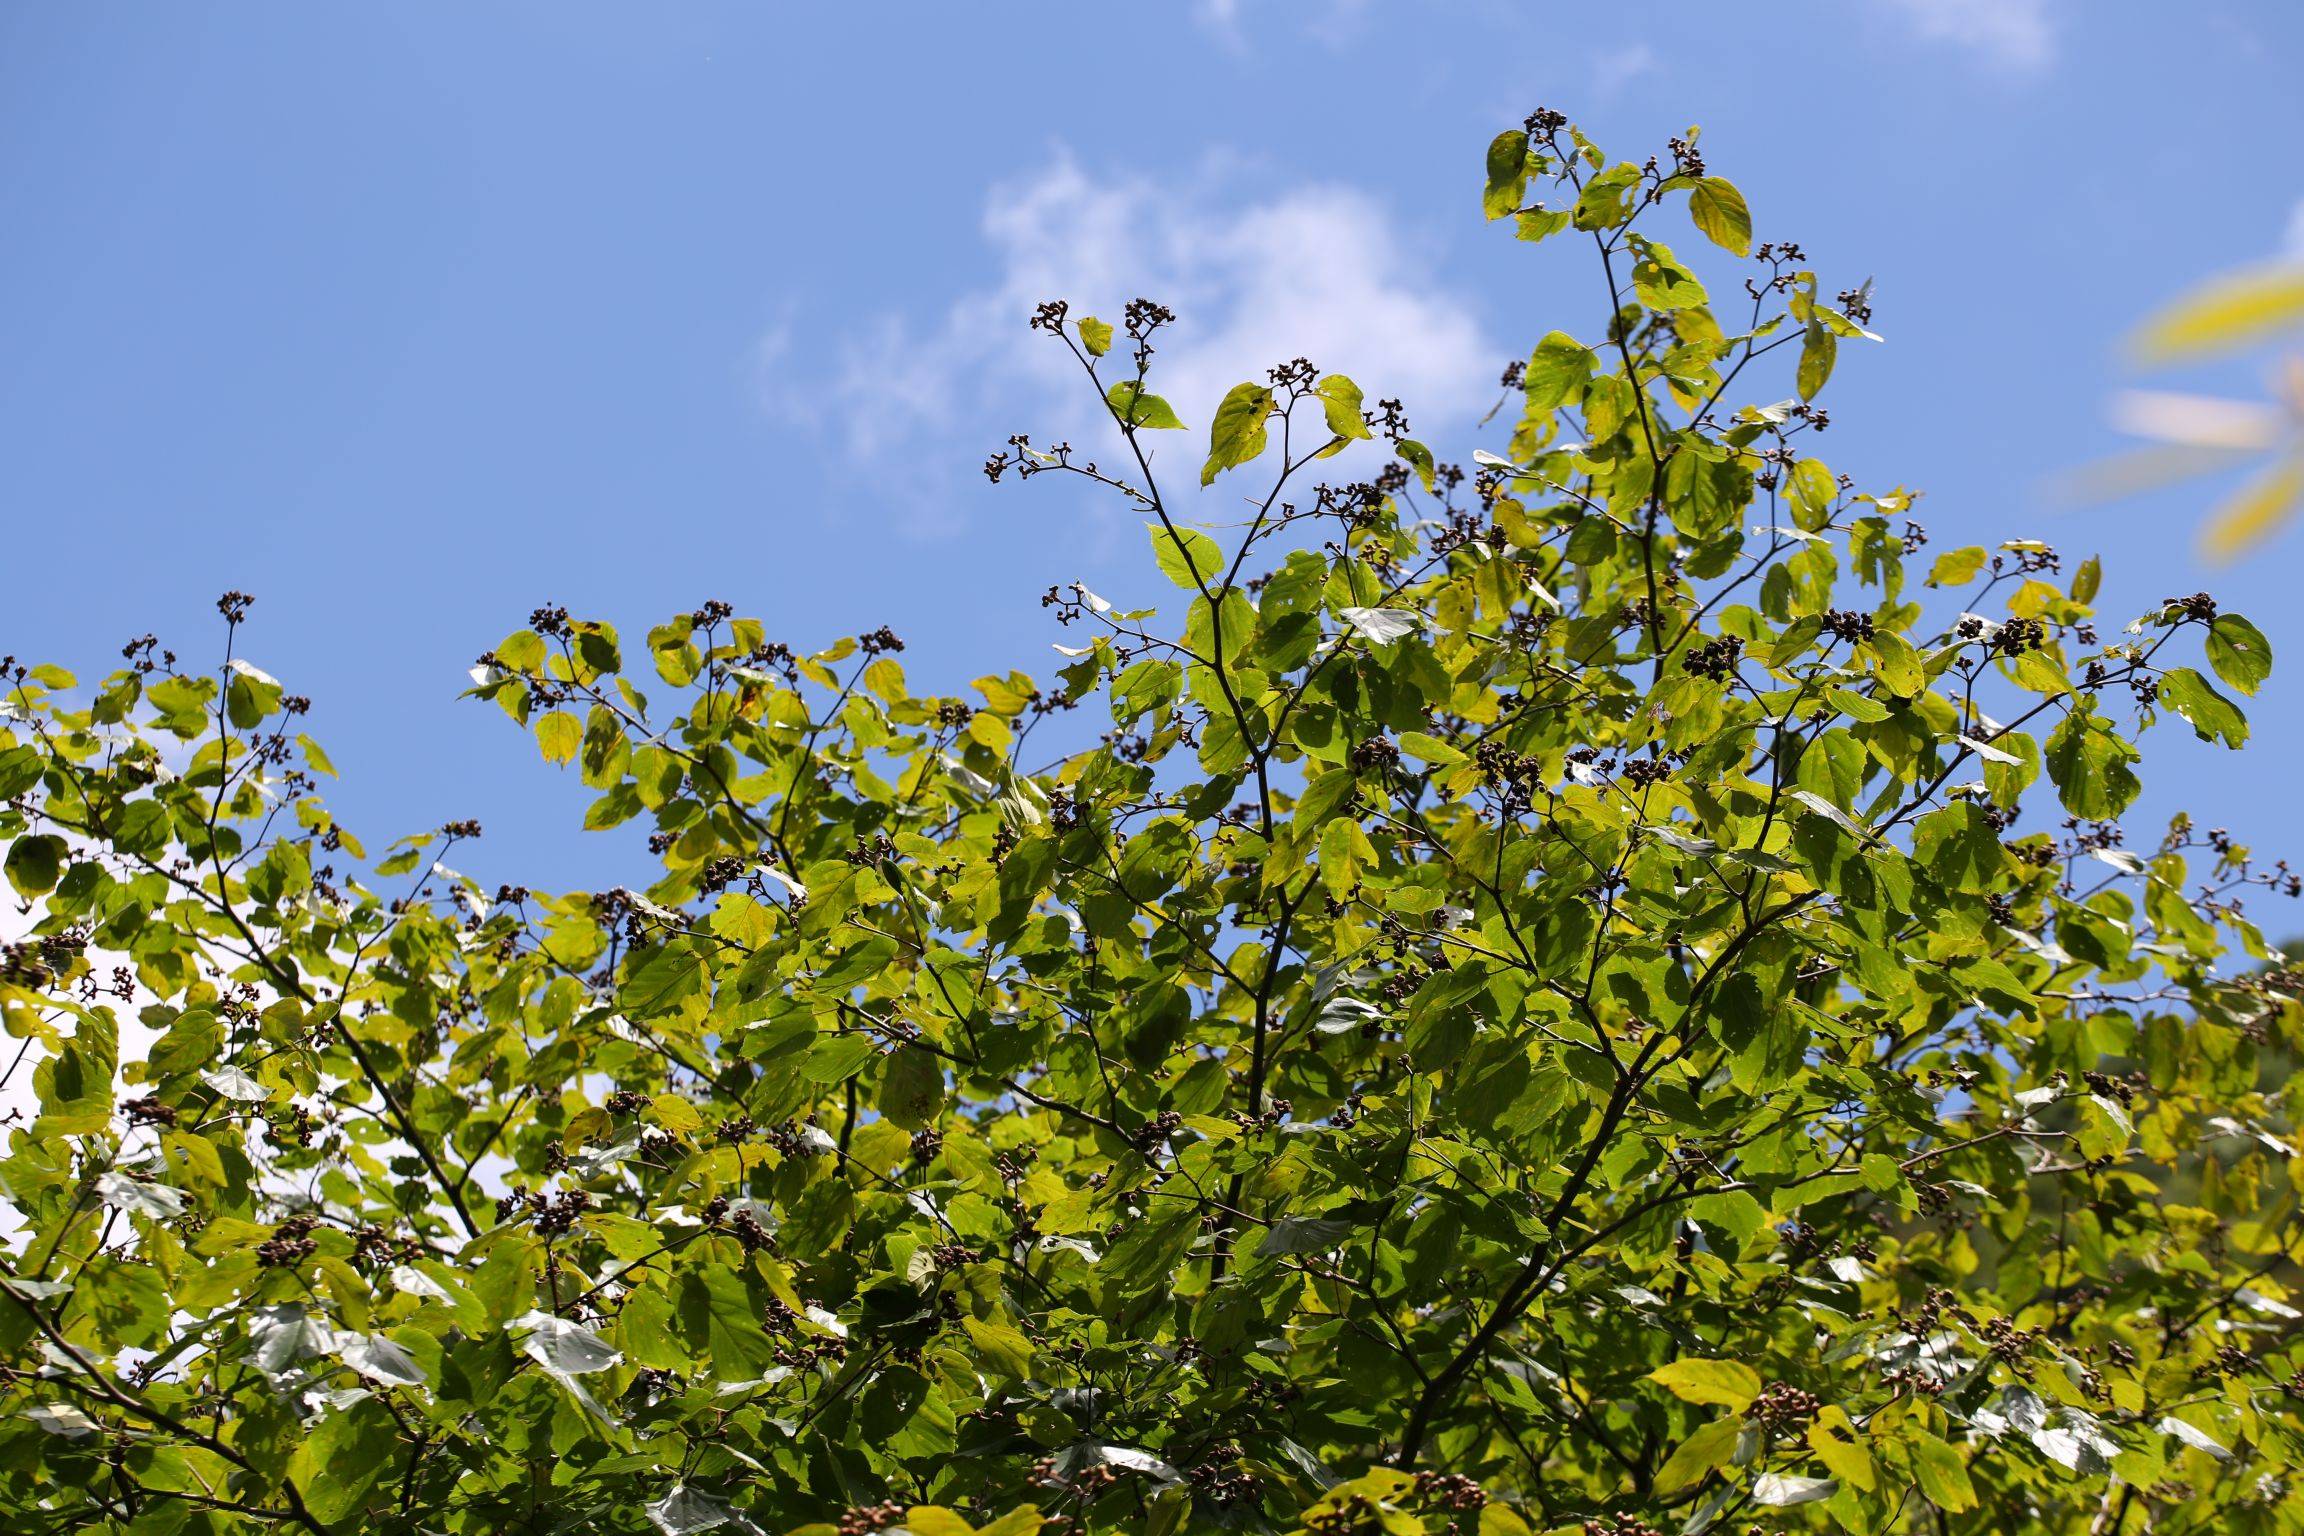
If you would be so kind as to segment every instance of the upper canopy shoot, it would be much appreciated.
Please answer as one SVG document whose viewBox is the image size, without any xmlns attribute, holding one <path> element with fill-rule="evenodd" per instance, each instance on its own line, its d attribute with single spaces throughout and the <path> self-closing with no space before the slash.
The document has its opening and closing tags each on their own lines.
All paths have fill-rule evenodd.
<svg viewBox="0 0 2304 1536">
<path fill-rule="evenodd" d="M 1139 300 L 1116 326 L 1049 304 L 1033 323 L 1076 356 L 1113 429 L 1097 456 L 1016 441 L 987 472 L 1086 476 L 1143 514 L 1154 559 L 1113 597 L 1052 589 L 1068 661 L 1053 682 L 987 675 L 969 700 L 914 694 L 887 630 L 802 656 L 717 602 L 653 629 L 631 657 L 610 625 L 545 608 L 481 660 L 475 686 L 595 792 L 588 830 L 646 820 L 661 875 L 644 893 L 487 892 L 446 867 L 470 823 L 368 855 L 315 793 L 330 767 L 280 683 L 241 661 L 188 673 L 146 639 L 101 683 L 11 665 L 0 749 L 6 875 L 30 909 L 0 992 L 36 1096 L 0 1171 L 25 1226 L 0 1247 L 0 1525 L 11 1531 L 643 1532 L 1428 1531 L 2296 1532 L 2296 1197 L 2283 1064 L 2297 1037 L 2299 984 L 2240 907 L 2244 892 L 2297 882 L 2187 821 L 2132 849 L 2116 823 L 2139 794 L 2137 735 L 2171 715 L 2234 747 L 2271 662 L 2257 629 L 2195 596 L 2100 634 L 2096 570 L 2029 540 L 1923 555 L 1910 492 L 1861 493 L 1813 454 L 1838 353 L 1870 341 L 1867 292 L 1837 296 L 1680 140 L 1665 161 L 1612 163 L 1552 113 L 1490 146 L 1485 210 L 1595 261 L 1607 304 L 1584 340 L 1553 330 L 1507 376 L 1508 415 L 1468 472 L 1411 437 L 1400 406 L 1298 360 L 1230 392 L 1201 441 L 1157 390 L 1165 309 Z M 1220 530 L 1190 525 L 1166 442 L 1237 508 Z"/>
</svg>

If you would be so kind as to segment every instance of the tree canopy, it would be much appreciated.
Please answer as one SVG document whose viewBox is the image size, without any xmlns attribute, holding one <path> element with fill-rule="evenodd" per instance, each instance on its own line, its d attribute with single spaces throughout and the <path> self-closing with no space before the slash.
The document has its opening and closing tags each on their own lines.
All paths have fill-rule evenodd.
<svg viewBox="0 0 2304 1536">
<path fill-rule="evenodd" d="M 1157 392 L 1169 311 L 1138 299 L 1113 323 L 1049 302 L 1030 321 L 1110 418 L 1098 449 L 1015 440 L 984 466 L 995 482 L 1056 476 L 1133 510 L 1152 555 L 1125 590 L 1050 589 L 1060 666 L 980 677 L 966 698 L 916 692 L 887 629 L 805 652 L 715 600 L 642 636 L 548 606 L 481 657 L 471 688 L 593 794 L 583 825 L 654 859 L 646 889 L 492 892 L 454 871 L 470 822 L 371 849 L 328 810 L 305 700 L 250 661 L 251 599 L 224 598 L 222 665 L 188 665 L 146 636 L 102 679 L 7 662 L 0 833 L 20 916 L 0 995 L 37 1106 L 9 1127 L 0 1185 L 22 1222 L 0 1247 L 0 1525 L 17 1532 L 1184 1533 L 2208 1532 L 2301 1530 L 2295 1120 L 2284 1076 L 2304 985 L 2243 906 L 2299 882 L 2189 819 L 2129 845 L 2143 733 L 2170 724 L 2237 748 L 2272 659 L 2259 630 L 2198 594 L 2098 627 L 2099 569 L 2030 540 L 1930 551 L 1908 489 L 1862 490 L 1818 456 L 1838 354 L 1871 346 L 1869 293 L 1828 290 L 1797 243 L 1768 240 L 1689 135 L 1646 163 L 1614 160 L 1543 111 L 1489 146 L 1482 202 L 1546 273 L 1591 271 L 1593 324 L 1547 333 L 1507 372 L 1486 448 L 1458 466 L 1412 435 L 1402 405 L 1298 358 L 1240 385 L 1196 428 Z"/>
</svg>

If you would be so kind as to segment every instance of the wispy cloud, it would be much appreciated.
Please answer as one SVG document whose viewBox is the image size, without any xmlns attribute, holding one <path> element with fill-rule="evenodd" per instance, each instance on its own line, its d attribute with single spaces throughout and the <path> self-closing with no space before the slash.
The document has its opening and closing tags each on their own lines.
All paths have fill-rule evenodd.
<svg viewBox="0 0 2304 1536">
<path fill-rule="evenodd" d="M 2057 38 L 2051 16 L 2051 0 L 1884 0 L 1921 38 L 1972 49 L 1998 65 L 2021 70 L 2037 70 L 2052 62 Z"/>
<path fill-rule="evenodd" d="M 1220 168 L 1184 182 L 1096 174 L 1067 154 L 991 192 L 981 226 L 997 272 L 988 285 L 955 296 L 931 319 L 885 314 L 848 339 L 828 377 L 806 378 L 782 330 L 762 341 L 771 391 L 785 409 L 805 408 L 858 455 L 884 461 L 947 453 L 960 433 L 981 434 L 967 446 L 982 452 L 1019 428 L 1040 441 L 1067 434 L 1088 453 L 1107 452 L 1108 427 L 1069 354 L 1024 324 L 1036 305 L 1054 297 L 1117 323 L 1126 301 L 1142 295 L 1173 307 L 1180 321 L 1162 337 L 1151 383 L 1192 425 L 1203 427 L 1225 390 L 1299 354 L 1355 378 L 1369 395 L 1403 399 L 1415 421 L 1439 427 L 1467 419 L 1489 404 L 1498 357 L 1469 302 L 1438 279 L 1428 253 L 1403 237 L 1383 204 L 1348 185 L 1317 185 L 1265 196 L 1226 195 Z M 1196 432 L 1176 450 L 1196 453 L 1204 439 Z"/>
<path fill-rule="evenodd" d="M 1287 8 L 1290 18 L 1319 40 L 1334 48 L 1350 42 L 1358 33 L 1373 7 L 1374 0 L 1325 0 L 1309 5 L 1299 2 Z M 1247 42 L 1244 20 L 1251 7 L 1248 0 L 1195 0 L 1191 13 L 1194 21 L 1232 49 L 1245 49 Z"/>
<path fill-rule="evenodd" d="M 1602 51 L 1594 59 L 1590 73 L 1591 88 L 1595 99 L 1603 101 L 1613 99 L 1635 80 L 1656 70 L 1660 61 L 1654 49 L 1644 41 Z"/>
</svg>

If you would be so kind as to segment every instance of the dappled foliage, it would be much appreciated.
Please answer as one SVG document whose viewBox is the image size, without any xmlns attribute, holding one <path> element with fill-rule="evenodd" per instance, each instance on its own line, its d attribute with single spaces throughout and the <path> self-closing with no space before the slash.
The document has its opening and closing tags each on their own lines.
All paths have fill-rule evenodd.
<svg viewBox="0 0 2304 1536">
<path fill-rule="evenodd" d="M 1487 214 L 1595 266 L 1604 304 L 1584 340 L 1555 330 L 1509 371 L 1490 449 L 1455 467 L 1410 434 L 1403 407 L 1298 360 L 1231 391 L 1200 438 L 1158 392 L 1167 310 L 1139 300 L 1114 324 L 1048 304 L 1034 344 L 1069 349 L 1111 423 L 1096 452 L 1017 439 L 984 466 L 997 482 L 1051 476 L 1140 512 L 1154 558 L 1125 590 L 1051 589 L 1055 674 L 985 676 L 966 699 L 918 693 L 887 630 L 802 654 L 716 601 L 627 642 L 607 623 L 546 608 L 480 659 L 472 690 L 594 794 L 583 822 L 654 858 L 645 890 L 490 892 L 452 870 L 469 823 L 369 852 L 317 792 L 332 769 L 282 684 L 248 662 L 249 600 L 225 599 L 226 664 L 205 672 L 143 640 L 101 681 L 12 665 L 0 767 L 6 875 L 27 910 L 0 992 L 37 1107 L 11 1127 L 0 1177 L 23 1225 L 0 1246 L 0 1526 L 20 1531 L 1179 1532 L 2298 1531 L 2293 1107 L 2259 1061 L 2297 1045 L 2303 986 L 2242 905 L 2296 885 L 2206 827 L 2126 841 L 2145 730 L 2171 724 L 2236 748 L 2271 661 L 2260 632 L 2200 595 L 2097 629 L 2097 569 L 2029 541 L 1929 552 L 1908 490 L 1861 492 L 1816 455 L 1838 352 L 1870 346 L 1866 292 L 1826 293 L 1796 244 L 1755 244 L 1745 199 L 1684 140 L 1647 165 L 1611 162 L 1548 112 L 1490 147 Z M 1234 515 L 1194 527 L 1164 471 L 1173 442 Z"/>
</svg>

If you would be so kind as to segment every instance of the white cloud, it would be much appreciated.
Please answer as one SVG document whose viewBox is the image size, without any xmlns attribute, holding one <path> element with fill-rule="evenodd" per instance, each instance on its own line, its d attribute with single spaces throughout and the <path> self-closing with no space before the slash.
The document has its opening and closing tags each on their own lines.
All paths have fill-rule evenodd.
<svg viewBox="0 0 2304 1536">
<path fill-rule="evenodd" d="M 1970 48 L 2001 65 L 2026 71 L 2047 65 L 2054 53 L 2055 37 L 2049 13 L 2052 0 L 1886 0 L 1892 9 L 1903 15 L 1921 38 Z"/>
<path fill-rule="evenodd" d="M 1491 404 L 1499 357 L 1469 303 L 1437 279 L 1427 252 L 1403 238 L 1383 205 L 1351 186 L 1316 185 L 1260 198 L 1225 197 L 1215 170 L 1188 186 L 1138 177 L 1094 175 L 1067 155 L 1040 172 L 992 191 L 982 225 L 998 274 L 988 285 L 958 296 L 931 322 L 884 315 L 849 341 L 830 379 L 797 379 L 781 332 L 764 342 L 772 397 L 781 409 L 805 408 L 860 456 L 906 461 L 929 449 L 942 458 L 956 432 L 983 433 L 982 452 L 1021 429 L 1041 443 L 1068 436 L 1085 455 L 1111 455 L 1118 448 L 1086 382 L 1066 350 L 1025 323 L 1039 302 L 1063 297 L 1075 318 L 1095 314 L 1118 325 L 1126 302 L 1140 295 L 1167 304 L 1180 319 L 1160 336 L 1150 383 L 1195 428 L 1167 451 L 1195 465 L 1214 406 L 1228 388 L 1298 355 L 1355 378 L 1369 397 L 1400 398 L 1417 427 L 1437 433 L 1468 422 Z"/>
</svg>

